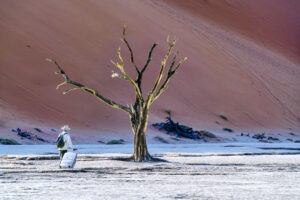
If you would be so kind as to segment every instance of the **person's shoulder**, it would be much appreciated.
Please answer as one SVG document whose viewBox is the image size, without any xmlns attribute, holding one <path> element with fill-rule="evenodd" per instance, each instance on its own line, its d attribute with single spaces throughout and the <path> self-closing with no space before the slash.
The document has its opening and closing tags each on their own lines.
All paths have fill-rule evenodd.
<svg viewBox="0 0 300 200">
<path fill-rule="evenodd" d="M 69 134 L 65 132 L 66 133 L 61 133 L 57 136 L 59 137 L 60 136 L 69 136 Z"/>
</svg>

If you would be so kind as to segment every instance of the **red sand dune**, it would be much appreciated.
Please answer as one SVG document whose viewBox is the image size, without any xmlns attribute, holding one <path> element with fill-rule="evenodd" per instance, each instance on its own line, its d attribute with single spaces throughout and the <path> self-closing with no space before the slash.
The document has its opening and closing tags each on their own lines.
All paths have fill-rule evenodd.
<svg viewBox="0 0 300 200">
<path fill-rule="evenodd" d="M 23 128 L 42 127 L 49 132 L 51 126 L 57 128 L 64 124 L 68 124 L 80 133 L 80 138 L 89 141 L 103 136 L 118 137 L 132 136 L 128 116 L 119 110 L 114 110 L 87 93 L 77 91 L 64 95 L 54 87 L 63 80 L 61 76 L 54 75 L 55 67 L 52 63 L 45 62 L 45 58 L 54 58 L 60 63 L 72 79 L 99 90 L 103 95 L 125 105 L 133 102 L 134 91 L 128 83 L 111 78 L 111 71 L 116 70 L 111 63 L 111 59 L 117 59 L 116 52 L 120 44 L 125 58 L 129 58 L 125 47 L 120 40 L 123 21 L 127 24 L 127 37 L 132 46 L 138 66 L 142 67 L 153 42 L 158 42 L 159 46 L 153 54 L 153 61 L 147 74 L 144 89 L 149 89 L 159 69 L 160 61 L 167 49 L 165 38 L 169 34 L 178 38 L 177 48 L 181 57 L 188 56 L 187 60 L 171 82 L 167 91 L 156 101 L 151 110 L 150 123 L 164 120 L 166 109 L 172 110 L 174 120 L 192 126 L 196 129 L 205 129 L 220 133 L 225 126 L 239 132 L 268 132 L 277 133 L 300 132 L 300 19 L 300 2 L 296 0 L 257 0 L 247 1 L 187 0 L 141 1 L 137 0 L 67 1 L 1 0 L 0 5 L 0 108 L 1 114 L 0 125 L 1 135 L 9 135 L 11 128 L 19 127 Z M 128 59 L 126 64 L 130 74 L 134 75 L 134 71 Z M 219 118 L 220 113 L 226 115 L 230 121 L 224 121 Z M 156 132 L 152 128 L 148 132 Z"/>
</svg>

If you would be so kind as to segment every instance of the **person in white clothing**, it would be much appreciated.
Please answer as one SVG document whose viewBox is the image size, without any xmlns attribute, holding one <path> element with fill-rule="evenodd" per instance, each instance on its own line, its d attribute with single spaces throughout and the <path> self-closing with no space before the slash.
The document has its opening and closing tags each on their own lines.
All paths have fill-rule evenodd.
<svg viewBox="0 0 300 200">
<path fill-rule="evenodd" d="M 76 151 L 77 149 L 73 147 L 73 145 L 69 134 L 70 133 L 66 132 L 71 130 L 68 125 L 63 125 L 65 126 L 61 127 L 62 131 L 58 136 L 58 139 L 62 134 L 63 136 L 64 145 L 62 147 L 58 147 L 58 149 L 60 153 L 60 159 L 61 161 L 64 155 L 68 150 L 69 147 L 73 149 L 73 151 Z"/>
</svg>

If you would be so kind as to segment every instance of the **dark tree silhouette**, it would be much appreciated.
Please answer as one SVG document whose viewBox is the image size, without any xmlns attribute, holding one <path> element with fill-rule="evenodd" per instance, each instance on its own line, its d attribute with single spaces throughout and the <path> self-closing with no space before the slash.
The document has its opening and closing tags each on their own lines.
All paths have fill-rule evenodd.
<svg viewBox="0 0 300 200">
<path fill-rule="evenodd" d="M 121 78 L 130 83 L 135 89 L 136 96 L 134 104 L 127 106 L 122 105 L 111 100 L 101 95 L 97 90 L 93 89 L 71 79 L 54 59 L 47 58 L 46 60 L 52 62 L 57 66 L 58 70 L 56 73 L 62 75 L 65 80 L 57 86 L 57 90 L 61 86 L 66 84 L 75 86 L 63 92 L 64 95 L 71 91 L 81 89 L 93 95 L 111 107 L 119 109 L 125 112 L 129 115 L 132 129 L 134 136 L 134 154 L 127 160 L 132 160 L 140 162 L 145 161 L 158 161 L 159 159 L 153 157 L 149 154 L 146 141 L 146 131 L 148 124 L 150 106 L 166 89 L 171 78 L 187 58 L 185 57 L 176 63 L 177 60 L 178 50 L 174 55 L 170 65 L 166 67 L 168 58 L 169 58 L 176 43 L 176 38 L 172 41 L 169 40 L 169 35 L 167 38 L 168 50 L 161 62 L 160 70 L 153 87 L 146 97 L 143 96 L 142 87 L 141 87 L 143 75 L 152 59 L 152 52 L 157 45 L 155 42 L 149 51 L 147 61 L 141 70 L 135 63 L 134 55 L 131 47 L 125 36 L 126 27 L 124 24 L 123 29 L 123 37 L 120 39 L 124 42 L 130 53 L 130 60 L 137 74 L 136 78 L 134 79 L 125 71 L 123 59 L 121 55 L 121 50 L 120 46 L 117 53 L 119 60 L 118 62 L 111 61 L 115 67 L 119 69 L 120 73 L 114 72 L 112 74 L 112 78 Z M 162 79 L 166 73 L 166 79 Z"/>
</svg>

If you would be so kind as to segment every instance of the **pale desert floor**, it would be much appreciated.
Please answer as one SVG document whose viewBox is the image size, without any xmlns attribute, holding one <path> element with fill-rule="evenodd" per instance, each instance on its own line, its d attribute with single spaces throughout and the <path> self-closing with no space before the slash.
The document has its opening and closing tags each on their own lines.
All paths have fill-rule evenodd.
<svg viewBox="0 0 300 200">
<path fill-rule="evenodd" d="M 129 154 L 104 153 L 92 154 L 79 154 L 76 165 L 74 169 L 58 169 L 58 156 L 52 154 L 44 155 L 25 155 L 21 153 L 17 155 L 0 155 L 0 199 L 82 199 L 223 199 L 300 199 L 300 161 L 299 150 L 292 149 L 281 151 L 272 150 L 273 156 L 267 152 L 245 151 L 241 153 L 237 150 L 231 153 L 227 149 L 241 148 L 241 147 L 228 146 L 223 148 L 225 153 L 219 151 L 208 154 L 202 153 L 182 153 L 184 146 L 176 153 L 171 149 L 168 153 L 168 146 L 158 154 L 152 153 L 168 161 L 157 163 L 139 163 L 110 160 L 117 156 L 128 156 Z M 152 147 L 154 153 L 160 149 Z M 118 149 L 123 152 L 127 147 Z M 2 153 L 6 148 L 1 146 Z M 26 146 L 24 151 L 26 154 Z"/>
</svg>

